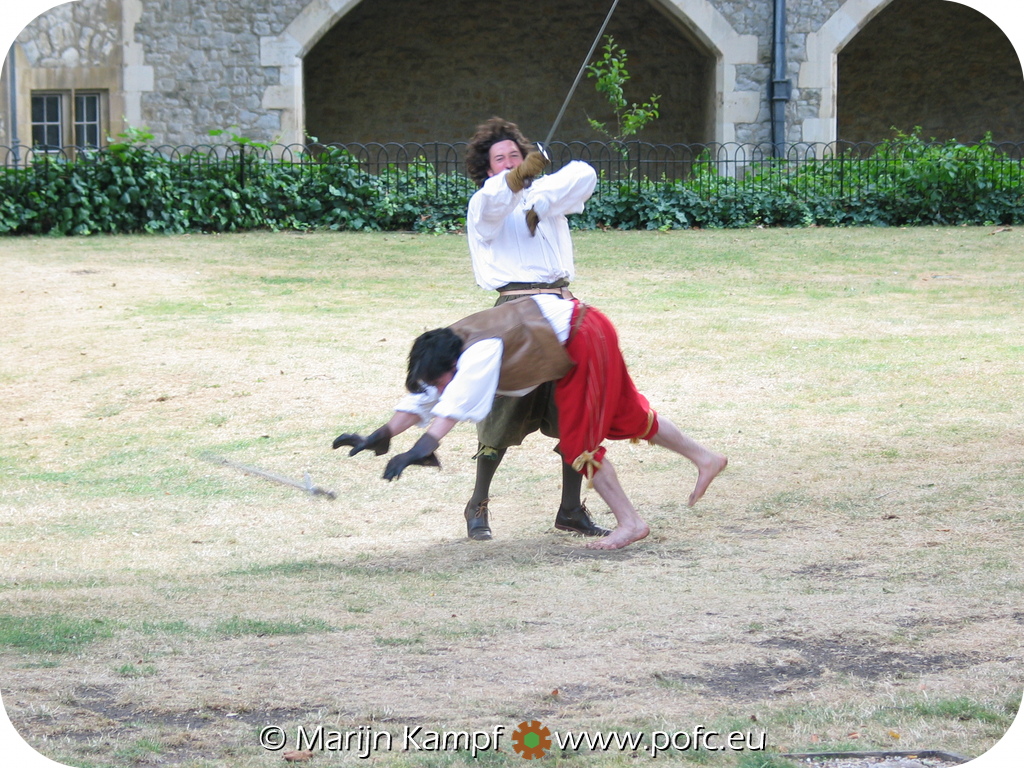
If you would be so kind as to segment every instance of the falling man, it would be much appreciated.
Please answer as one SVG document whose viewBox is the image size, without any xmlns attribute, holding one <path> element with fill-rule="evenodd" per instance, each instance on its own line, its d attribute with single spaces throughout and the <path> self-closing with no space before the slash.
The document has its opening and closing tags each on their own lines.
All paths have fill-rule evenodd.
<svg viewBox="0 0 1024 768">
<path fill-rule="evenodd" d="M 445 328 L 428 331 L 416 339 L 409 354 L 406 387 L 409 393 L 399 402 L 390 421 L 367 437 L 349 433 L 337 436 L 332 447 L 351 446 L 349 456 L 371 448 L 377 456 L 388 452 L 391 438 L 418 424 L 427 429 L 410 450 L 390 458 L 382 477 L 396 480 L 410 464 L 439 466 L 435 453 L 441 440 L 459 421 L 479 422 L 490 411 L 495 395 L 519 396 L 548 381 L 554 381 L 561 437 L 558 449 L 565 461 L 586 477 L 614 514 L 617 525 L 610 535 L 586 544 L 593 549 L 620 549 L 649 535 L 649 529 L 626 495 L 602 444 L 604 440 L 646 440 L 688 458 L 697 468 L 697 481 L 687 500 L 692 507 L 727 464 L 727 458 L 699 444 L 654 410 L 634 385 L 623 359 L 615 329 L 604 313 L 575 299 L 569 301 L 550 295 L 534 295 L 515 300 L 469 316 Z"/>
</svg>

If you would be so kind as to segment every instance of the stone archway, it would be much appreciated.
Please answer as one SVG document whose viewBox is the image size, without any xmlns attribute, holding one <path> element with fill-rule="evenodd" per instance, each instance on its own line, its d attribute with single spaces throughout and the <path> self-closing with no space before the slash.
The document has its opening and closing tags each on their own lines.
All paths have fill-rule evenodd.
<svg viewBox="0 0 1024 768">
<path fill-rule="evenodd" d="M 304 58 L 306 130 L 326 142 L 388 141 L 453 142 L 465 139 L 483 118 L 496 114 L 515 120 L 529 138 L 540 139 L 546 134 L 607 11 L 587 0 L 562 0 L 558 16 L 545 12 L 550 6 L 542 0 L 523 0 L 511 6 L 482 6 L 474 0 L 450 0 L 440 15 L 436 7 L 409 0 L 377 0 L 359 5 L 329 30 Z M 659 93 L 661 116 L 640 137 L 658 143 L 706 141 L 711 118 L 714 59 L 700 40 L 662 8 L 646 0 L 621 0 L 606 31 L 628 54 L 627 99 L 640 103 Z M 555 138 L 566 141 L 601 140 L 602 136 L 588 124 L 588 117 L 614 124 L 614 114 L 587 78 L 574 94 Z"/>
<path fill-rule="evenodd" d="M 1008 37 L 985 15 L 963 4 L 942 0 L 895 0 L 870 20 L 838 54 L 837 136 L 840 140 L 873 142 L 892 137 L 892 128 L 908 133 L 920 126 L 923 139 L 977 142 L 990 132 L 996 141 L 1020 141 L 1024 136 L 1024 84 L 1020 61 Z"/>
<path fill-rule="evenodd" d="M 817 115 L 804 118 L 802 125 L 802 140 L 809 143 L 832 143 L 838 137 L 839 93 L 838 70 L 840 53 L 865 27 L 896 0 L 847 0 L 818 31 L 808 34 L 806 40 L 806 57 L 800 69 L 798 86 L 801 91 L 816 94 L 818 103 Z M 976 3 L 956 0 L 942 0 L 952 5 L 970 6 Z"/>
<path fill-rule="evenodd" d="M 838 52 L 878 13 L 893 0 L 847 0 L 818 31 L 808 34 L 806 40 L 806 58 L 801 66 L 797 87 L 802 91 L 816 92 L 818 96 L 818 110 L 816 116 L 804 118 L 802 125 L 802 140 L 809 143 L 830 143 L 836 140 L 836 128 L 838 77 L 837 64 Z"/>
<path fill-rule="evenodd" d="M 337 21 L 358 4 L 360 0 L 311 0 L 288 26 L 279 35 L 260 37 L 260 65 L 267 67 L 276 67 L 280 71 L 279 84 L 268 88 L 264 93 L 261 104 L 263 108 L 278 111 L 280 115 L 280 142 L 287 144 L 304 144 L 306 139 L 303 94 L 303 57 Z"/>
<path fill-rule="evenodd" d="M 757 37 L 738 34 L 708 0 L 633 0 L 633 17 L 643 13 L 642 6 L 662 20 L 652 29 L 665 39 L 663 47 L 670 50 L 654 65 L 645 45 L 631 45 L 628 27 L 621 28 L 617 37 L 629 52 L 637 100 L 644 100 L 655 89 L 646 87 L 644 73 L 666 72 L 661 83 L 678 90 L 673 96 L 675 108 L 687 113 L 673 118 L 670 109 L 657 132 L 643 137 L 651 141 L 720 142 L 736 141 L 738 126 L 756 123 L 763 95 L 757 89 L 738 87 L 738 68 L 757 65 Z M 323 69 L 332 66 L 332 58 L 322 53 L 332 48 L 334 30 L 343 25 L 346 16 L 356 23 L 359 0 L 315 0 L 307 5 L 280 35 L 261 38 L 261 65 L 279 68 L 280 83 L 265 90 L 262 107 L 279 111 L 283 143 L 303 143 L 311 126 L 307 125 L 312 110 L 315 124 L 329 126 L 331 122 L 323 119 L 324 91 L 310 86 L 311 62 Z M 562 64 L 555 55 L 541 63 L 544 76 L 534 76 L 529 82 L 536 92 L 533 99 L 492 98 L 497 88 L 474 88 L 475 59 L 465 59 L 463 76 L 438 83 L 438 99 L 449 113 L 452 105 L 469 105 L 461 117 L 450 116 L 459 131 L 419 125 L 416 135 L 404 135 L 401 139 L 448 140 L 463 138 L 468 127 L 487 113 L 503 111 L 524 122 L 517 112 L 528 113 L 537 125 L 523 124 L 528 135 L 540 136 L 551 121 L 578 67 L 580 54 L 590 42 L 590 25 L 596 30 L 604 11 L 579 1 L 580 9 L 596 18 L 594 25 L 580 23 L 576 37 L 586 38 L 585 45 L 565 34 L 578 25 L 521 25 L 525 34 L 540 34 L 548 50 L 566 57 Z M 582 138 L 579 125 L 589 104 L 580 85 L 580 114 L 566 117 L 564 138 Z M 469 32 L 453 35 L 443 44 L 458 49 L 465 45 Z M 370 140 L 366 133 L 356 136 L 317 135 L 322 140 Z M 615 34 L 615 21 L 626 21 L 629 11 L 617 11 L 608 32 Z M 491 46 L 484 54 L 500 58 L 503 48 Z M 425 85 L 418 90 L 419 115 L 425 111 L 420 95 L 429 91 Z M 467 22 L 461 18 L 450 19 L 457 29 Z M 396 52 L 416 59 L 415 49 Z M 396 114 L 400 105 L 393 101 L 388 115 Z M 593 111 L 600 107 L 591 100 L 588 107 Z M 384 85 L 369 85 L 380 93 Z M 701 71 L 696 80 L 691 77 L 693 70 Z M 349 76 L 360 77 L 358 69 Z"/>
<path fill-rule="evenodd" d="M 763 87 L 741 86 L 741 71 L 760 66 L 757 36 L 739 34 L 725 17 L 708 0 L 659 0 L 669 13 L 688 28 L 708 49 L 715 60 L 711 120 L 708 131 L 709 141 L 720 143 L 749 140 L 744 133 L 744 127 L 756 124 L 764 97 Z"/>
</svg>

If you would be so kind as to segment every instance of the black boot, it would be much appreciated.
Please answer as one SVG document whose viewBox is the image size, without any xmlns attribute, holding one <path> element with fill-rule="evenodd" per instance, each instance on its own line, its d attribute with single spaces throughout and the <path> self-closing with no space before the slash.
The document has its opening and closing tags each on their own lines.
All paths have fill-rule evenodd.
<svg viewBox="0 0 1024 768">
<path fill-rule="evenodd" d="M 474 506 L 472 500 L 468 503 L 464 514 L 467 522 L 467 534 L 470 539 L 477 540 L 488 540 L 492 539 L 492 533 L 489 525 L 488 512 L 488 507 L 489 499 L 485 499 Z"/>
<path fill-rule="evenodd" d="M 560 507 L 556 516 L 555 529 L 581 534 L 587 536 L 602 537 L 608 535 L 611 531 L 598 525 L 593 522 L 585 505 L 581 502 L 580 505 L 570 510 Z"/>
</svg>

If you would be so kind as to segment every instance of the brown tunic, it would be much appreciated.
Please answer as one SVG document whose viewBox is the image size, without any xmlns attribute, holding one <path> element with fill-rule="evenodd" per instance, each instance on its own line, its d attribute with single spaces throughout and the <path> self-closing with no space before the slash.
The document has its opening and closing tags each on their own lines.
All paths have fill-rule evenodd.
<svg viewBox="0 0 1024 768">
<path fill-rule="evenodd" d="M 504 392 L 514 392 L 559 379 L 566 375 L 574 364 L 536 303 L 528 296 L 471 315 L 451 325 L 450 329 L 463 339 L 465 348 L 478 341 L 498 337 L 503 341 L 503 353 L 497 390 Z"/>
</svg>

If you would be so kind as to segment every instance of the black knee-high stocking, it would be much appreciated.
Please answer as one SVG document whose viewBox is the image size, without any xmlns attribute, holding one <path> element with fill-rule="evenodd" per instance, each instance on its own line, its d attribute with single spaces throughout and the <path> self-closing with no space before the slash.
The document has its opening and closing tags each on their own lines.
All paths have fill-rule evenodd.
<svg viewBox="0 0 1024 768">
<path fill-rule="evenodd" d="M 496 454 L 479 456 L 476 460 L 476 474 L 474 490 L 469 505 L 474 506 L 489 498 L 491 484 L 495 474 L 508 448 L 497 449 Z"/>
<path fill-rule="evenodd" d="M 561 508 L 564 510 L 573 510 L 581 505 L 581 492 L 583 475 L 572 468 L 572 466 L 562 461 L 562 479 Z"/>
</svg>

